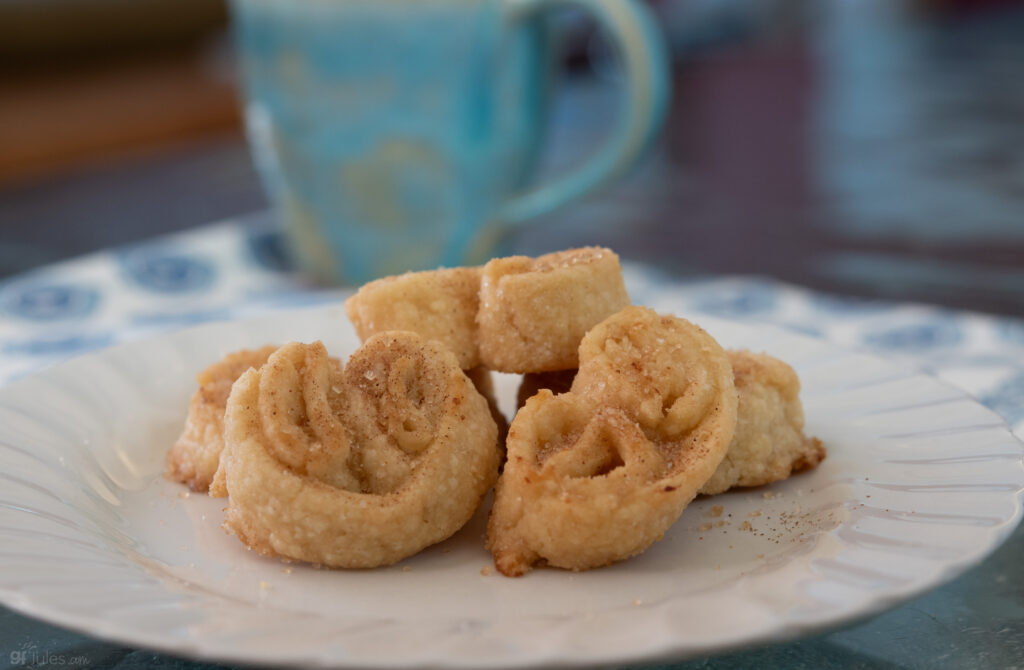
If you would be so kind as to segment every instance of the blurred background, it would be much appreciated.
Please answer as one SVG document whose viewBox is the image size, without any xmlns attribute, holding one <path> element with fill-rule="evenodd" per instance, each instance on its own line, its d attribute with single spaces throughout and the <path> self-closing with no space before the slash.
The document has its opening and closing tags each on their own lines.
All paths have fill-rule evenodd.
<svg viewBox="0 0 1024 670">
<path fill-rule="evenodd" d="M 721 274 L 761 275 L 849 295 L 907 299 L 1016 315 L 1024 314 L 1024 1 L 1002 0 L 649 0 L 671 47 L 674 93 L 667 120 L 655 147 L 627 178 L 517 234 L 515 249 L 529 254 L 583 243 L 609 245 L 627 259 L 644 261 L 678 276 Z M 222 0 L 0 0 L 0 278 L 72 256 L 267 208 L 243 135 L 227 8 Z M 616 120 L 618 71 L 602 39 L 584 17 L 570 13 L 560 16 L 564 73 L 551 121 L 552 145 L 544 169 L 555 173 L 586 155 Z"/>
</svg>

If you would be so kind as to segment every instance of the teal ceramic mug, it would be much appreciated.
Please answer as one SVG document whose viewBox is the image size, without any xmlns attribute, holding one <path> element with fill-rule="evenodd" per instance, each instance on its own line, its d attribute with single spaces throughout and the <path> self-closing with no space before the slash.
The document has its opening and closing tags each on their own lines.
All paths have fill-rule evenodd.
<svg viewBox="0 0 1024 670">
<path fill-rule="evenodd" d="M 507 231 L 580 196 L 628 168 L 648 144 L 661 119 L 668 93 L 665 53 L 659 33 L 644 5 L 632 0 L 233 0 L 234 25 L 246 91 L 246 125 L 256 163 L 271 201 L 283 219 L 290 246 L 300 266 L 324 282 L 355 283 L 398 272 L 479 262 L 500 251 L 499 242 Z M 617 126 L 589 160 L 549 183 L 534 185 L 530 180 L 543 144 L 552 70 L 548 10 L 561 6 L 579 7 L 592 14 L 621 57 L 626 100 Z"/>
</svg>

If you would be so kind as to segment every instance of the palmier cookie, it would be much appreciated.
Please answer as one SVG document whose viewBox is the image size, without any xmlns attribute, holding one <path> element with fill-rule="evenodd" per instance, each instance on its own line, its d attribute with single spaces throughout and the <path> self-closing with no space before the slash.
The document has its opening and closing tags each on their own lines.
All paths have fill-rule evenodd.
<svg viewBox="0 0 1024 670">
<path fill-rule="evenodd" d="M 377 332 L 398 329 L 416 332 L 428 339 L 437 340 L 455 353 L 463 370 L 479 366 L 503 372 L 536 372 L 576 367 L 579 342 L 589 328 L 629 304 L 617 255 L 607 249 L 588 247 L 549 254 L 535 259 L 522 256 L 494 259 L 481 268 L 457 268 L 413 273 L 376 280 L 365 285 L 345 303 L 346 312 L 362 340 Z"/>
<path fill-rule="evenodd" d="M 465 524 L 497 477 L 500 457 L 496 427 L 484 398 L 476 391 L 451 352 L 410 332 L 376 334 L 354 353 L 345 368 L 329 359 L 323 345 L 291 343 L 278 350 L 260 370 L 248 370 L 236 383 L 227 403 L 224 453 L 221 462 L 229 498 L 225 526 L 251 548 L 263 553 L 335 567 L 365 568 L 392 564 L 452 535 Z"/>
<path fill-rule="evenodd" d="M 535 259 L 523 256 L 494 259 L 483 267 L 478 316 L 480 359 L 485 367 L 503 372 L 520 373 L 562 370 L 578 366 L 578 349 L 583 336 L 598 323 L 630 304 L 623 280 L 618 256 L 607 248 L 587 247 L 544 255 Z"/>
<path fill-rule="evenodd" d="M 788 478 L 791 474 L 814 468 L 825 458 L 826 451 L 820 440 L 804 435 L 804 415 L 799 396 L 800 383 L 795 371 L 786 363 L 769 355 L 740 350 L 726 351 L 732 366 L 738 398 L 736 430 L 725 457 L 700 493 L 706 495 L 718 494 L 735 487 L 750 487 L 763 485 Z M 556 372 L 527 374 L 522 378 L 518 393 L 518 407 L 525 405 L 527 399 L 545 388 L 557 395 L 569 391 L 577 370 L 566 370 Z"/>
<path fill-rule="evenodd" d="M 825 458 L 826 452 L 820 440 L 804 435 L 804 412 L 799 396 L 800 386 L 799 379 L 792 367 L 777 358 L 742 350 L 727 351 L 732 366 L 738 397 L 737 427 L 731 444 L 724 459 L 708 482 L 701 488 L 701 493 L 709 495 L 720 493 L 734 487 L 750 487 L 787 479 L 791 474 L 816 467 Z"/>
<path fill-rule="evenodd" d="M 199 387 L 192 395 L 183 431 L 166 455 L 166 475 L 169 479 L 186 484 L 195 492 L 208 492 L 218 468 L 223 447 L 223 421 L 226 404 L 232 385 L 243 372 L 252 367 L 261 367 L 275 350 L 277 346 L 267 346 L 254 350 L 241 350 L 230 354 L 203 370 L 196 377 Z"/>
<path fill-rule="evenodd" d="M 507 461 L 497 487 L 486 540 L 501 574 L 519 576 L 541 561 L 556 567 L 581 570 L 602 566 L 640 553 L 663 535 L 721 463 L 736 424 L 736 394 L 729 360 L 717 342 L 702 329 L 680 318 L 659 315 L 647 308 L 629 307 L 601 322 L 586 335 L 579 347 L 579 370 L 569 391 L 556 396 L 545 390 L 530 398 L 513 420 L 506 443 Z"/>
<path fill-rule="evenodd" d="M 468 370 L 480 366 L 477 319 L 482 268 L 472 267 L 417 272 L 383 278 L 366 284 L 345 302 L 346 313 L 361 340 L 365 341 L 375 333 L 399 330 L 415 332 L 426 339 L 438 341 L 456 355 L 461 369 Z"/>
</svg>

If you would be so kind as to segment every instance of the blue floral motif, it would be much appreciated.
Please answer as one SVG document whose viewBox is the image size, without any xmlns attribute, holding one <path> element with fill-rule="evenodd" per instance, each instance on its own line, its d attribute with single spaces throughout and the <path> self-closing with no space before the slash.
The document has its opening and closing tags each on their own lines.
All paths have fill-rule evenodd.
<svg viewBox="0 0 1024 670">
<path fill-rule="evenodd" d="M 699 287 L 696 291 L 698 296 L 695 305 L 696 309 L 711 314 L 726 317 L 742 317 L 761 314 L 772 311 L 776 307 L 778 300 L 778 291 L 772 286 L 750 284 L 740 287 L 728 287 L 711 289 L 702 294 Z"/>
<path fill-rule="evenodd" d="M 1008 320 L 999 324 L 997 330 L 997 334 L 1000 339 L 1006 342 L 1014 344 L 1024 345 L 1024 321 L 1018 320 Z"/>
<path fill-rule="evenodd" d="M 1024 372 L 1019 372 L 1006 380 L 979 399 L 982 403 L 1002 416 L 1009 424 L 1015 424 L 1020 421 L 1024 420 Z"/>
<path fill-rule="evenodd" d="M 813 324 L 797 322 L 790 322 L 781 322 L 780 325 L 784 326 L 787 330 L 799 333 L 805 335 L 817 338 L 821 338 L 825 337 L 825 332 L 820 328 Z"/>
<path fill-rule="evenodd" d="M 281 272 L 288 272 L 294 269 L 288 253 L 283 235 L 280 230 L 269 229 L 247 231 L 246 241 L 249 251 L 256 264 L 266 269 Z"/>
<path fill-rule="evenodd" d="M 100 294 L 98 290 L 87 286 L 53 283 L 41 283 L 37 284 L 9 284 L 0 295 L 0 309 L 9 314 L 25 319 L 36 321 L 49 321 L 84 318 L 92 313 L 100 302 Z"/>
<path fill-rule="evenodd" d="M 149 290 L 160 293 L 190 293 L 207 289 L 212 285 L 216 274 L 215 266 L 204 258 L 164 249 L 156 248 L 150 249 L 145 247 L 124 252 L 120 258 L 120 264 L 127 277 L 135 284 Z"/>
<path fill-rule="evenodd" d="M 91 334 L 65 335 L 50 337 L 38 337 L 33 339 L 9 341 L 0 343 L 0 352 L 6 355 L 33 356 L 62 356 L 67 357 L 107 346 L 114 342 L 114 337 L 109 333 L 95 333 Z"/>
<path fill-rule="evenodd" d="M 879 349 L 911 353 L 959 344 L 963 339 L 963 333 L 960 327 L 951 317 L 947 319 L 918 322 L 878 331 L 866 333 L 861 340 L 866 344 Z"/>
<path fill-rule="evenodd" d="M 814 309 L 826 312 L 832 316 L 863 316 L 875 312 L 882 312 L 889 308 L 887 303 L 874 299 L 852 296 L 823 293 L 810 293 L 810 302 Z"/>
</svg>

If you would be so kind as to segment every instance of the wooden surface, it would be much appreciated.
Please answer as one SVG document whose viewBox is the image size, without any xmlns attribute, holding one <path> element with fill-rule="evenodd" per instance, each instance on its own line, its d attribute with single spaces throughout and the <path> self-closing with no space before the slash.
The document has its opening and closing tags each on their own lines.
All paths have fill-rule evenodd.
<svg viewBox="0 0 1024 670">
<path fill-rule="evenodd" d="M 0 83 L 0 183 L 31 180 L 72 168 L 112 162 L 131 154 L 156 151 L 205 136 L 239 128 L 238 102 L 226 48 L 216 43 L 126 60 L 119 59 L 80 63 L 69 62 L 5 73 Z"/>
</svg>

